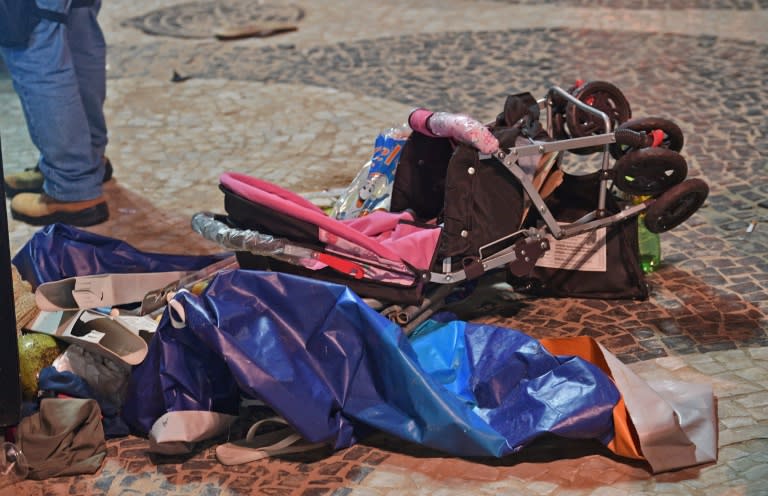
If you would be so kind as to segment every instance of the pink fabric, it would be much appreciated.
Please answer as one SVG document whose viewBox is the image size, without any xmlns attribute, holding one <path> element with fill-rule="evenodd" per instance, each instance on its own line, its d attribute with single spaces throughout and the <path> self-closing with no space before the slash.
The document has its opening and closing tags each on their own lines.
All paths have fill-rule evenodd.
<svg viewBox="0 0 768 496">
<path fill-rule="evenodd" d="M 302 209 L 308 209 L 324 215 L 323 211 L 313 203 L 303 197 L 269 182 L 261 180 L 239 173 L 225 173 L 220 176 L 220 183 L 246 198 L 253 199 L 249 196 L 249 192 L 255 194 L 260 198 L 269 200 L 272 195 L 276 197 L 275 201 L 291 202 L 283 204 L 285 208 L 298 212 L 302 211 Z"/>
<path fill-rule="evenodd" d="M 318 207 L 302 197 L 271 183 L 240 173 L 225 173 L 220 176 L 221 184 L 244 198 L 294 218 L 302 220 L 318 226 L 321 233 L 321 241 L 341 247 L 360 247 L 384 259 L 399 263 L 406 261 L 415 267 L 424 270 L 429 268 L 440 231 L 439 229 L 425 229 L 399 224 L 400 220 L 413 220 L 411 214 L 378 211 L 364 217 L 340 221 L 328 216 Z"/>
<path fill-rule="evenodd" d="M 382 245 L 390 247 L 395 251 L 400 254 L 403 259 L 413 266 L 423 270 L 428 270 L 431 266 L 432 261 L 441 232 L 440 228 L 422 228 L 408 224 L 398 224 L 393 232 L 391 232 L 388 239 L 383 239 L 379 238 Z"/>
<path fill-rule="evenodd" d="M 401 220 L 408 221 L 414 221 L 412 216 L 409 212 L 394 213 L 383 211 L 375 211 L 370 214 L 360 217 L 348 219 L 340 221 L 359 232 L 371 237 L 375 237 L 393 231 Z"/>
<path fill-rule="evenodd" d="M 375 211 L 368 215 L 358 218 L 341 221 L 357 231 L 374 238 L 384 246 L 399 254 L 401 258 L 413 266 L 425 270 L 430 267 L 441 230 L 437 228 L 424 228 L 400 221 L 410 222 L 414 220 L 410 213 L 393 213 L 382 211 Z"/>
</svg>

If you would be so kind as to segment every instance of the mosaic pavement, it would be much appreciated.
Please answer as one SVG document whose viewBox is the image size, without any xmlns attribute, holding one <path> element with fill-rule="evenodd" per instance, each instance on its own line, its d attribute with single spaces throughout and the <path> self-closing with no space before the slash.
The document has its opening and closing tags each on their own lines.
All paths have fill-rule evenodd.
<svg viewBox="0 0 768 496">
<path fill-rule="evenodd" d="M 626 94 L 635 116 L 657 115 L 675 119 L 686 135 L 684 153 L 693 176 L 705 178 L 712 190 L 706 205 L 682 226 L 662 235 L 664 264 L 648 278 L 652 293 L 649 301 L 561 300 L 526 298 L 489 279 L 467 304 L 456 308 L 462 318 L 516 327 L 537 337 L 591 335 L 645 377 L 665 377 L 713 383 L 719 400 L 721 450 L 718 464 L 653 476 L 642 466 L 615 459 L 598 447 L 546 439 L 517 456 L 500 460 L 458 460 L 424 452 L 383 437 L 319 459 L 273 460 L 224 469 L 207 449 L 189 460 L 157 464 L 145 454 L 146 441 L 134 437 L 110 441 L 108 461 L 98 475 L 22 483 L 11 494 L 579 494 L 768 494 L 768 347 L 768 170 L 766 163 L 768 45 L 766 1 L 560 1 L 432 2 L 322 2 L 186 2 L 173 5 L 157 0 L 115 0 L 105 3 L 101 18 L 110 45 L 107 114 L 116 179 L 106 185 L 112 218 L 93 231 L 124 239 L 144 250 L 203 253 L 218 251 L 187 228 L 192 212 L 223 209 L 216 176 L 227 170 L 246 172 L 301 193 L 345 186 L 371 153 L 372 139 L 378 131 L 403 122 L 414 106 L 466 113 L 486 121 L 494 117 L 509 92 L 528 91 L 539 97 L 553 84 L 567 87 L 578 78 L 610 80 Z M 32 165 L 36 157 L 7 77 L 0 71 L 0 129 L 7 172 Z M 208 32 L 219 25 L 276 20 L 296 22 L 298 32 L 234 42 L 216 42 Z M 36 229 L 10 220 L 12 253 L 19 249 Z M 582 167 L 591 167 L 590 157 L 568 157 Z"/>
</svg>

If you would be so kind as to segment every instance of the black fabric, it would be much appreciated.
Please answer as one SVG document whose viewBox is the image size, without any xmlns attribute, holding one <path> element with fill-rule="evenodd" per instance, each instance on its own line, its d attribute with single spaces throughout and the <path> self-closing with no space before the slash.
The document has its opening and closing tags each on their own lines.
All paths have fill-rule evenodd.
<svg viewBox="0 0 768 496">
<path fill-rule="evenodd" d="M 443 216 L 444 227 L 438 250 L 439 257 L 478 257 L 480 247 L 513 233 L 519 229 L 523 210 L 523 189 L 519 182 L 496 158 L 480 159 L 477 150 L 469 146 L 461 145 L 456 150 L 449 163 L 445 184 L 445 198 Z M 503 146 L 512 147 L 519 131 L 513 128 L 501 128 L 493 131 Z"/>
<path fill-rule="evenodd" d="M 67 14 L 59 12 L 43 9 L 37 8 L 37 15 L 41 18 L 47 19 L 51 21 L 66 24 L 67 20 Z"/>
<path fill-rule="evenodd" d="M 503 112 L 497 118 L 495 127 L 518 127 L 524 135 L 533 138 L 539 139 L 544 137 L 545 133 L 539 121 L 540 116 L 540 112 L 538 104 L 535 98 L 529 92 L 509 95 L 505 101 Z"/>
<path fill-rule="evenodd" d="M 453 152 L 453 146 L 448 138 L 433 138 L 414 131 L 407 140 L 402 151 L 395 178 L 391 200 L 390 209 L 395 212 L 411 210 L 418 219 L 425 220 L 430 220 L 438 217 L 443 208 L 445 191 L 445 180 L 448 164 Z"/>
<path fill-rule="evenodd" d="M 449 163 L 445 183 L 445 197 L 443 215 L 444 229 L 438 254 L 442 257 L 478 257 L 480 248 L 520 230 L 524 207 L 524 191 L 521 184 L 501 162 L 494 158 L 480 159 L 478 151 L 470 146 L 462 145 L 457 148 Z M 490 129 L 499 141 L 500 147 L 504 151 L 516 146 L 516 139 L 521 136 L 539 140 L 546 139 L 546 134 L 539 122 L 539 107 L 532 95 L 526 92 L 507 96 L 503 111 Z M 483 258 L 507 246 L 503 243 L 496 243 L 483 252 Z"/>
<path fill-rule="evenodd" d="M 32 32 L 41 18 L 39 14 L 34 0 L 0 0 L 0 46 L 7 47 L 22 47 L 26 45 Z"/>
<path fill-rule="evenodd" d="M 606 272 L 593 272 L 535 267 L 529 277 L 519 279 L 509 274 L 508 281 L 519 292 L 540 296 L 612 299 L 648 299 L 648 288 L 639 261 L 639 255 L 637 235 L 637 216 L 609 226 L 606 233 L 607 267 Z M 560 222 L 571 222 L 596 209 L 600 187 L 598 173 L 579 176 L 565 174 L 563 182 L 546 201 L 554 217 Z M 620 207 L 609 194 L 606 203 L 606 208 L 609 214 L 618 212 Z M 535 211 L 526 221 L 526 225 L 535 225 L 542 221 Z"/>
<path fill-rule="evenodd" d="M 228 215 L 228 220 L 231 225 L 245 229 L 250 229 L 291 240 L 295 243 L 322 250 L 323 244 L 319 239 L 319 229 L 317 225 L 285 215 L 268 206 L 251 201 L 238 195 L 221 184 L 219 189 L 225 193 L 225 209 Z"/>
<path fill-rule="evenodd" d="M 447 138 L 434 138 L 413 132 L 404 147 L 394 183 L 391 206 L 392 211 L 412 210 L 419 219 L 437 219 L 445 225 L 438 250 L 439 258 L 454 257 L 461 266 L 463 258 L 478 256 L 481 247 L 517 231 L 520 227 L 524 204 L 523 187 L 497 158 L 490 158 L 481 160 L 476 149 L 468 145 L 454 144 Z M 516 138 L 521 135 L 536 139 L 545 139 L 546 135 L 539 122 L 539 108 L 535 98 L 527 92 L 507 96 L 503 111 L 490 127 L 504 149 L 514 147 Z M 501 249 L 506 245 L 498 244 L 482 254 L 485 256 Z"/>
<path fill-rule="evenodd" d="M 326 281 L 347 286 L 358 295 L 365 298 L 373 298 L 383 302 L 407 305 L 414 305 L 421 304 L 424 296 L 425 286 L 421 279 L 417 279 L 411 286 L 399 285 L 364 279 L 356 279 L 341 273 L 329 267 L 318 270 L 312 270 L 293 264 L 268 257 L 256 255 L 248 252 L 236 252 L 237 261 L 241 268 L 255 270 L 271 271 L 292 274 Z"/>
</svg>

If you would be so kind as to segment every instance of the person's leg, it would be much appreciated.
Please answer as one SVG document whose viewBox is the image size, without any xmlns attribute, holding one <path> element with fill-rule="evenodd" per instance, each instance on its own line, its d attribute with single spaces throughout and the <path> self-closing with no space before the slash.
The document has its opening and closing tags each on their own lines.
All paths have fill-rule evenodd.
<svg viewBox="0 0 768 496">
<path fill-rule="evenodd" d="M 101 6 L 101 0 L 95 0 L 94 5 L 90 7 L 75 8 L 71 9 L 67 25 L 68 38 L 81 99 L 90 130 L 91 143 L 95 159 L 98 163 L 103 156 L 108 141 L 106 124 L 103 107 L 106 96 L 106 44 L 103 33 L 96 18 Z"/>
<path fill-rule="evenodd" d="M 69 45 L 67 25 L 43 19 L 33 32 L 27 47 L 20 49 L 3 48 L 2 53 L 24 110 L 31 139 L 41 153 L 38 166 L 44 178 L 43 193 L 21 193 L 13 197 L 10 210 L 13 218 L 35 225 L 43 225 L 57 222 L 86 226 L 103 222 L 109 217 L 108 206 L 102 195 L 102 182 L 104 173 L 101 152 L 94 152 L 90 129 Z M 38 0 L 38 6 L 40 2 L 53 4 L 57 12 L 62 12 L 66 3 L 59 0 Z"/>
<path fill-rule="evenodd" d="M 101 157 L 95 158 L 91 142 L 91 133 L 81 96 L 67 37 L 67 26 L 43 19 L 33 33 L 28 47 L 21 49 L 3 48 L 3 55 L 23 108 L 32 141 L 41 152 L 39 166 L 45 178 L 44 191 L 56 200 L 68 202 L 94 199 L 100 197 L 103 172 Z"/>
</svg>

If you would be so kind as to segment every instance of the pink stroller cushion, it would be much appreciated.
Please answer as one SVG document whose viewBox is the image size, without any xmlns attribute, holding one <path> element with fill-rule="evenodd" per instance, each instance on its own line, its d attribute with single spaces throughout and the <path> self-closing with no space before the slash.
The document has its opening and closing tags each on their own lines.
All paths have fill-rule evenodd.
<svg viewBox="0 0 768 496">
<path fill-rule="evenodd" d="M 420 270 L 429 270 L 433 258 L 440 233 L 440 228 L 413 225 L 413 216 L 408 212 L 395 213 L 382 211 L 376 211 L 364 217 L 340 221 L 330 217 L 318 207 L 299 195 L 268 182 L 244 174 L 231 172 L 220 175 L 220 181 L 223 186 L 241 197 L 287 216 L 317 226 L 317 240 L 338 249 L 363 257 L 366 251 L 386 260 L 397 263 L 404 262 Z M 268 233 L 279 237 L 280 233 Z"/>
</svg>

